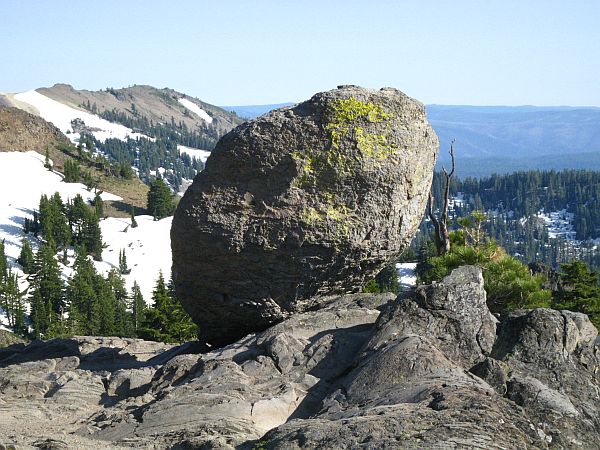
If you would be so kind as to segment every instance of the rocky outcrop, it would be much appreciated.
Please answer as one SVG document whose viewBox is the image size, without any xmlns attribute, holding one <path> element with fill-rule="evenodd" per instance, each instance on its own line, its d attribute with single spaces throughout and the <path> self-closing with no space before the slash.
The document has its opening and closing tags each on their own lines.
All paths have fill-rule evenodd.
<svg viewBox="0 0 600 450">
<path fill-rule="evenodd" d="M 474 267 L 464 267 L 456 270 L 440 284 L 420 288 L 413 294 L 400 298 L 380 315 L 373 334 L 357 360 L 355 369 L 342 379 L 339 388 L 324 399 L 321 411 L 308 419 L 290 421 L 267 434 L 263 439 L 269 449 L 393 448 L 600 448 L 597 437 L 600 430 L 600 351 L 594 344 L 597 332 L 584 314 L 543 309 L 515 312 L 500 318 L 496 338 L 496 325 L 485 305 L 481 273 Z"/>
<path fill-rule="evenodd" d="M 104 338 L 82 338 L 33 343 L 0 356 L 0 419 L 0 444 L 31 448 L 176 448 L 263 449 L 496 448 L 599 448 L 597 437 L 600 432 L 600 350 L 594 343 L 597 332 L 584 314 L 544 309 L 512 312 L 497 319 L 487 309 L 480 269 L 463 266 L 439 283 L 399 295 L 355 294 L 329 298 L 326 306 L 319 310 L 300 313 L 260 333 L 250 335 L 228 346 L 198 355 L 194 346 L 174 347 L 140 341 Z M 119 358 L 105 358 L 111 352 Z"/>
<path fill-rule="evenodd" d="M 397 256 L 409 243 L 421 219 L 429 188 L 438 145 L 437 138 L 427 121 L 423 105 L 390 87 L 375 91 L 352 86 L 343 86 L 338 89 L 317 94 L 309 100 L 294 107 L 277 110 L 239 127 L 222 138 L 212 153 L 205 170 L 198 175 L 182 199 L 174 217 L 171 235 L 173 255 L 173 273 L 179 297 L 188 311 L 200 323 L 205 341 L 217 345 L 229 343 L 253 331 L 262 330 L 294 313 L 322 307 L 326 302 L 326 295 L 355 291 L 385 264 Z"/>
<path fill-rule="evenodd" d="M 55 126 L 41 118 L 29 113 L 13 107 L 4 107 L 0 105 L 0 151 L 37 151 L 43 153 L 45 149 L 53 149 L 56 145 L 68 143 L 68 139 Z"/>
<path fill-rule="evenodd" d="M 17 347 L 11 355 L 0 356 L 0 387 L 0 444 L 15 444 L 29 448 L 42 437 L 68 448 L 89 449 L 118 448 L 232 448 L 236 446 L 252 447 L 267 431 L 284 423 L 291 417 L 307 418 L 319 409 L 322 400 L 335 386 L 338 378 L 350 369 L 356 355 L 367 339 L 383 305 L 393 300 L 393 294 L 357 294 L 330 299 L 330 306 L 320 311 L 300 314 L 257 335 L 251 335 L 227 347 L 202 354 L 185 353 L 198 350 L 188 344 L 182 348 L 135 340 L 103 338 L 80 338 L 33 343 L 28 347 Z M 115 355 L 113 359 L 104 358 L 109 353 Z"/>
</svg>

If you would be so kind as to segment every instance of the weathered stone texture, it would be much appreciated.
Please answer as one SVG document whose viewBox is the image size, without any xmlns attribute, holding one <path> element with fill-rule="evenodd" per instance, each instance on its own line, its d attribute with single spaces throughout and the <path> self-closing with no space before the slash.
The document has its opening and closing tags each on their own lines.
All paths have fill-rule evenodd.
<svg viewBox="0 0 600 450">
<path fill-rule="evenodd" d="M 423 105 L 395 89 L 370 90 L 352 86 L 345 86 L 320 94 L 294 107 L 277 110 L 238 127 L 220 140 L 208 161 L 205 170 L 198 175 L 179 204 L 172 226 L 173 272 L 178 296 L 188 311 L 200 324 L 205 341 L 218 345 L 231 342 L 253 331 L 262 330 L 294 313 L 321 307 L 324 295 L 357 291 L 365 281 L 406 248 L 422 218 L 438 148 L 437 137 L 427 121 Z"/>
</svg>

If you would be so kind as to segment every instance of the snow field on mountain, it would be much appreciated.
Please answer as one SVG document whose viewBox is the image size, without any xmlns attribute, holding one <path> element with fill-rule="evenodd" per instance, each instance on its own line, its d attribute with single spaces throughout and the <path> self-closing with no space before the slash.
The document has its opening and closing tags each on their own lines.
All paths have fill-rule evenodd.
<svg viewBox="0 0 600 450">
<path fill-rule="evenodd" d="M 13 97 L 19 101 L 26 103 L 36 108 L 43 119 L 54 124 L 58 128 L 74 143 L 78 142 L 79 137 L 79 133 L 73 133 L 71 121 L 77 118 L 83 120 L 86 126 L 93 129 L 98 129 L 92 133 L 98 140 L 103 141 L 109 138 L 116 138 L 122 140 L 126 140 L 128 136 L 134 139 L 147 136 L 134 132 L 130 129 L 120 124 L 110 122 L 96 115 L 70 107 L 43 95 L 34 90 L 17 94 Z"/>
<path fill-rule="evenodd" d="M 24 235 L 23 230 L 25 218 L 31 218 L 34 210 L 38 210 L 40 195 L 45 194 L 50 196 L 58 191 L 64 203 L 79 194 L 88 202 L 94 198 L 94 193 L 87 190 L 82 183 L 65 183 L 61 174 L 44 169 L 44 157 L 36 152 L 9 152 L 0 154 L 0 240 L 5 240 L 5 248 L 9 263 L 20 276 L 21 285 L 23 289 L 28 285 L 16 261 L 20 252 Z M 145 300 L 150 303 L 153 288 L 159 272 L 162 271 L 166 280 L 170 277 L 171 263 L 170 234 L 171 217 L 155 222 L 151 216 L 136 216 L 137 228 L 130 228 L 130 219 L 108 218 L 100 221 L 103 240 L 106 246 L 103 250 L 103 261 L 94 262 L 98 271 L 105 275 L 112 268 L 118 268 L 120 250 L 124 248 L 130 273 L 124 276 L 128 289 L 132 287 L 134 280 L 138 282 Z M 73 252 L 71 249 L 68 253 L 68 265 L 60 267 L 65 281 L 72 275 Z M 105 192 L 100 195 L 105 200 L 122 200 L 118 196 Z M 35 253 L 41 244 L 30 234 L 28 237 Z"/>
<path fill-rule="evenodd" d="M 213 120 L 211 116 L 207 112 L 202 109 L 196 104 L 189 100 L 185 98 L 179 98 L 178 101 L 182 105 L 189 110 L 194 113 L 205 121 L 210 124 Z"/>
<path fill-rule="evenodd" d="M 158 221 L 154 221 L 152 216 L 143 215 L 135 217 L 139 227 L 130 228 L 130 219 L 112 218 L 103 219 L 100 223 L 104 242 L 107 246 L 102 253 L 103 261 L 94 263 L 98 271 L 105 274 L 113 268 L 118 269 L 119 265 L 119 252 L 124 249 L 128 267 L 132 273 L 123 276 L 130 291 L 135 279 L 139 285 L 146 302 L 150 304 L 153 290 L 160 271 L 162 271 L 165 281 L 169 280 L 171 272 L 172 256 L 171 258 L 170 232 L 172 217 L 168 217 Z"/>
<path fill-rule="evenodd" d="M 189 155 L 190 157 L 198 159 L 205 163 L 211 153 L 210 151 L 188 147 L 181 145 L 177 145 L 178 150 L 182 153 Z"/>
<path fill-rule="evenodd" d="M 576 233 L 573 225 L 575 217 L 574 213 L 567 212 L 565 208 L 559 211 L 545 212 L 543 209 L 537 213 L 537 217 L 543 220 L 548 230 L 548 234 L 549 238 L 555 238 L 562 237 L 572 241 L 576 240 Z"/>
</svg>

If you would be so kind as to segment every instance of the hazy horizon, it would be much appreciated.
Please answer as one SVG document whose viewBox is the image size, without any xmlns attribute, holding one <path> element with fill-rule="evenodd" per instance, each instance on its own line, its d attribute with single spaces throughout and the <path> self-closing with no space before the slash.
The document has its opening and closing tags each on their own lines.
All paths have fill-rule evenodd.
<svg viewBox="0 0 600 450">
<path fill-rule="evenodd" d="M 0 5 L 3 21 L 0 36 L 4 45 L 0 92 L 19 92 L 63 82 L 80 89 L 96 90 L 108 87 L 125 87 L 133 83 L 172 88 L 217 105 L 260 105 L 302 101 L 315 93 L 347 83 L 373 88 L 393 86 L 426 104 L 487 106 L 491 105 L 600 106 L 598 84 L 600 59 L 594 57 L 600 49 L 600 2 L 585 0 L 573 3 L 550 0 L 487 2 L 460 0 L 455 2 L 433 1 L 428 3 L 381 1 L 367 8 L 363 2 L 345 1 L 288 3 L 275 1 L 218 3 L 202 1 L 183 1 L 167 4 L 155 0 L 145 1 L 84 3 L 4 0 Z"/>
</svg>

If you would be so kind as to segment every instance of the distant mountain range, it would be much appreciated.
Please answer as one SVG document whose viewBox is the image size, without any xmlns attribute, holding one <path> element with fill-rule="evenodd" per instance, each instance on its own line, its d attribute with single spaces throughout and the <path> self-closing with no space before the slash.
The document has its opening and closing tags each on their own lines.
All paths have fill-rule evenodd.
<svg viewBox="0 0 600 450">
<path fill-rule="evenodd" d="M 495 173 L 506 173 L 521 170 L 544 169 L 589 169 L 600 170 L 600 107 L 568 107 L 427 105 L 428 117 L 440 140 L 439 168 L 449 162 L 448 150 L 451 142 L 455 140 L 458 176 L 485 176 Z M 58 84 L 51 87 L 20 94 L 0 94 L 0 105 L 15 106 L 43 117 L 68 133 L 72 127 L 70 120 L 76 111 L 89 113 L 127 127 L 126 132 L 135 137 L 134 132 L 152 136 L 164 135 L 167 127 L 182 151 L 189 147 L 196 149 L 211 150 L 219 137 L 246 119 L 251 119 L 277 108 L 294 105 L 290 103 L 217 107 L 174 90 L 135 85 L 127 88 L 96 91 L 76 90 L 68 85 Z M 118 131 L 89 121 L 85 122 L 95 135 L 122 138 Z M 46 103 L 38 104 L 40 94 L 69 108 L 69 114 L 45 108 Z M 209 152 L 205 152 L 200 157 L 204 160 Z"/>
<path fill-rule="evenodd" d="M 494 173 L 506 173 L 520 170 L 582 169 L 600 170 L 600 108 L 590 107 L 478 106 L 442 105 L 427 105 L 429 119 L 440 139 L 440 155 L 438 167 L 449 162 L 448 151 L 453 138 L 455 142 L 458 176 L 485 176 Z M 253 118 L 278 107 L 292 105 L 292 102 L 278 105 L 225 106 L 224 110 L 233 111 L 240 117 Z"/>
<path fill-rule="evenodd" d="M 430 105 L 427 108 L 429 119 L 440 139 L 440 163 L 447 163 L 449 159 L 448 150 L 452 140 L 456 139 L 457 171 L 460 176 L 477 176 L 531 169 L 543 169 L 584 168 L 600 170 L 600 108 L 590 107 L 536 107 L 530 106 L 510 107 L 452 106 Z"/>
</svg>

